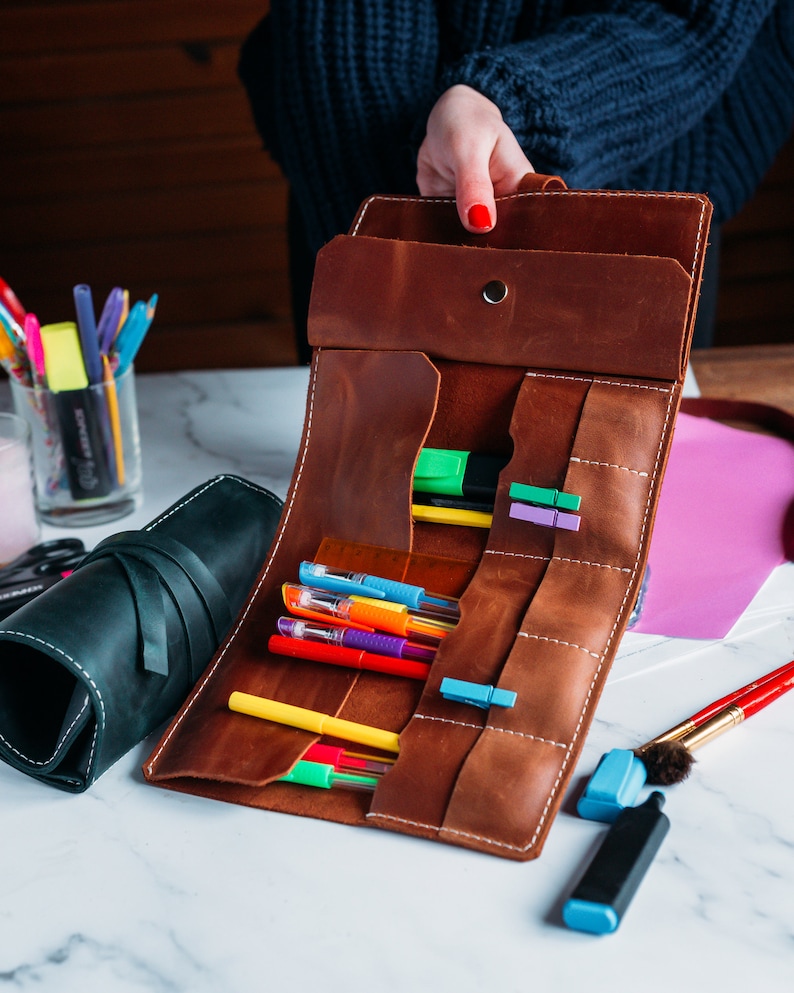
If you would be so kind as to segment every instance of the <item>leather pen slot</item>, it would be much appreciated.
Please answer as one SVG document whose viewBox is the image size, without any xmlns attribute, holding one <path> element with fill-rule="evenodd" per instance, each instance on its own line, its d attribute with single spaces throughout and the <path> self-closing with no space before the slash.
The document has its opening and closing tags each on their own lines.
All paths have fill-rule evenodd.
<svg viewBox="0 0 794 993">
<path fill-rule="evenodd" d="M 563 488 L 582 495 L 582 529 L 576 533 L 557 531 L 548 567 L 522 621 L 500 676 L 500 684 L 519 693 L 516 705 L 510 709 L 491 708 L 486 727 L 461 769 L 444 821 L 444 831 L 452 831 L 460 844 L 491 847 L 513 858 L 525 858 L 538 853 L 580 749 L 629 614 L 646 559 L 652 514 L 666 459 L 678 390 L 673 384 L 599 379 L 590 382 L 569 460 Z M 496 766 L 513 769 L 509 791 L 493 783 L 492 771 Z M 558 383 L 557 374 L 536 372 L 529 375 L 554 389 Z"/>
</svg>

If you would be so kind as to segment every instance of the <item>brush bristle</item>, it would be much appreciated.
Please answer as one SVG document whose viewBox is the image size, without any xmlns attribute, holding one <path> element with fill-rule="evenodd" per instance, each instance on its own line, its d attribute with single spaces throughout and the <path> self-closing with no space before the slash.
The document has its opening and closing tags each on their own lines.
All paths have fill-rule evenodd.
<svg viewBox="0 0 794 993">
<path fill-rule="evenodd" d="M 652 785 L 664 785 L 669 786 L 682 782 L 689 774 L 695 761 L 691 752 L 680 742 L 673 740 L 656 743 L 637 753 L 646 768 L 647 774 L 647 784 Z"/>
</svg>

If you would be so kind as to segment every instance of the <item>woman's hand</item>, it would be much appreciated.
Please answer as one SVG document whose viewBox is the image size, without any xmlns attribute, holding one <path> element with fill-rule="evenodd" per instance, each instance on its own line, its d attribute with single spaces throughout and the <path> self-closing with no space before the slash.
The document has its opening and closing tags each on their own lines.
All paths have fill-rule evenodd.
<svg viewBox="0 0 794 993">
<path fill-rule="evenodd" d="M 455 196 L 459 215 L 464 227 L 472 233 L 484 233 L 496 224 L 495 197 L 515 192 L 521 179 L 534 170 L 509 127 L 505 123 L 498 107 L 479 92 L 465 85 L 455 85 L 442 94 L 429 114 L 426 135 L 418 153 L 417 184 L 422 196 Z"/>
</svg>

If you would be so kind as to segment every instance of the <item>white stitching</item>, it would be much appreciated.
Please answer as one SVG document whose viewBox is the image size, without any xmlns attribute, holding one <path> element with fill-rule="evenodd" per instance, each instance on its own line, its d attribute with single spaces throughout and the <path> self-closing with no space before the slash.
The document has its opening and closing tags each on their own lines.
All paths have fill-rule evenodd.
<svg viewBox="0 0 794 993">
<path fill-rule="evenodd" d="M 496 549 L 486 549 L 484 554 L 501 555 L 508 557 L 516 557 L 548 562 L 556 561 L 607 569 L 625 573 L 631 572 L 631 569 L 627 567 L 620 567 L 608 564 L 576 559 L 570 557 L 554 555 L 550 556 L 532 555 L 534 554 L 503 551 Z"/>
<path fill-rule="evenodd" d="M 558 748 L 567 749 L 567 743 L 560 742 L 540 736 L 511 729 L 493 726 L 489 724 L 485 726 L 484 730 L 490 730 L 496 732 L 515 736 L 536 741 L 542 744 L 547 744 Z"/>
<path fill-rule="evenodd" d="M 584 652 L 592 657 L 597 659 L 601 657 L 599 653 L 594 652 L 583 646 L 555 638 L 519 631 L 516 636 L 554 643 L 566 647 L 570 647 Z"/>
<path fill-rule="evenodd" d="M 591 465 L 616 469 L 634 474 L 638 476 L 647 478 L 649 475 L 648 471 L 639 470 L 629 467 L 616 464 L 592 460 L 584 459 L 577 457 L 571 456 L 568 461 L 582 464 Z"/>
<path fill-rule="evenodd" d="M 93 761 L 98 729 L 100 724 L 104 728 L 105 718 L 104 703 L 101 692 L 89 673 L 76 660 L 63 650 L 42 639 L 24 632 L 6 630 L 3 634 L 24 638 L 46 647 L 62 656 L 75 666 L 86 678 L 96 693 L 100 711 L 99 718 L 95 731 L 86 771 L 86 775 L 89 779 Z M 86 703 L 82 709 L 56 746 L 51 757 L 43 761 L 37 761 L 29 758 L 17 750 L 0 734 L 0 738 L 21 758 L 33 765 L 47 765 L 55 759 L 74 725 L 82 714 L 88 703 L 88 697 L 86 697 Z"/>
<path fill-rule="evenodd" d="M 591 377 L 556 374 L 527 371 L 524 378 L 539 378 L 588 383 L 592 384 L 642 390 L 667 394 L 672 391 L 668 388 L 657 387 L 644 384 L 595 379 Z"/>
<path fill-rule="evenodd" d="M 478 730 L 491 730 L 496 732 L 508 734 L 532 740 L 562 748 L 567 748 L 566 744 L 539 736 L 510 729 L 498 727 L 488 724 L 482 725 L 458 721 L 441 717 L 419 713 L 415 713 L 414 718 L 427 720 L 440 723 Z"/>
<path fill-rule="evenodd" d="M 293 507 L 304 468 L 312 431 L 319 353 L 323 350 L 318 348 L 313 362 L 307 408 L 305 440 L 297 467 L 294 484 L 284 515 L 281 529 L 273 544 L 266 566 L 247 603 L 241 614 L 237 625 L 202 682 L 197 685 L 190 699 L 181 714 L 175 720 L 147 765 L 150 774 L 162 752 L 207 685 L 231 646 L 242 626 L 270 570 L 285 532 Z"/>
<path fill-rule="evenodd" d="M 435 722 L 453 725 L 478 730 L 483 730 L 483 725 L 463 722 L 435 716 L 419 713 L 415 713 L 414 718 L 427 720 Z"/>
<path fill-rule="evenodd" d="M 266 496 L 275 503 L 281 502 L 269 491 L 250 482 L 240 477 L 223 474 L 210 480 L 200 489 L 190 495 L 143 529 L 147 531 L 166 520 L 172 515 L 206 492 L 210 488 L 225 479 L 244 486 Z"/>
</svg>

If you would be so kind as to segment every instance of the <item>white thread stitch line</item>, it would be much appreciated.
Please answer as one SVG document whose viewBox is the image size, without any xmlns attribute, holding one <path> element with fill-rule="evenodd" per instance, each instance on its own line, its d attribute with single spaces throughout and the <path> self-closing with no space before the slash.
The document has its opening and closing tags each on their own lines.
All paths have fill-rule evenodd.
<svg viewBox="0 0 794 993">
<path fill-rule="evenodd" d="M 98 731 L 100 726 L 104 729 L 105 723 L 105 714 L 104 703 L 101 692 L 91 676 L 76 660 L 63 650 L 36 636 L 23 632 L 8 630 L 4 633 L 28 640 L 52 650 L 67 660 L 84 675 L 96 693 L 99 709 L 99 717 L 95 731 L 86 771 L 88 780 L 90 777 Z M 71 729 L 79 718 L 89 701 L 86 695 L 86 702 L 73 723 L 66 731 L 56 746 L 50 758 L 40 762 L 31 759 L 15 749 L 10 743 L 6 742 L 11 749 L 24 760 L 34 765 L 45 765 L 53 761 L 62 747 Z"/>
<path fill-rule="evenodd" d="M 484 730 L 489 730 L 535 741 L 542 744 L 547 744 L 557 748 L 568 749 L 568 744 L 549 739 L 529 733 L 522 732 L 511 729 L 499 727 L 493 725 L 487 724 Z"/>
<path fill-rule="evenodd" d="M 374 812 L 367 812 L 366 818 L 380 818 L 431 831 L 437 833 L 441 830 L 439 826 L 399 817 L 392 815 Z"/>
<path fill-rule="evenodd" d="M 61 739 L 57 744 L 50 758 L 43 760 L 33 760 L 17 749 L 5 736 L 0 733 L 0 739 L 12 752 L 31 765 L 38 766 L 43 766 L 49 764 L 57 757 L 58 753 L 63 746 L 71 731 L 78 722 L 89 705 L 89 698 L 87 694 L 83 705 L 71 724 L 64 733 Z"/>
<path fill-rule="evenodd" d="M 503 842 L 476 834 L 448 827 L 430 824 L 379 812 L 367 812 L 366 818 L 380 819 L 425 830 L 435 834 L 448 833 L 485 843 L 491 846 L 507 850 L 520 851 L 527 850 L 528 846 L 524 847 Z"/>
<path fill-rule="evenodd" d="M 476 724 L 458 721 L 421 713 L 414 713 L 414 719 L 420 719 L 477 730 L 491 730 L 496 732 L 508 734 L 561 748 L 568 748 L 567 744 L 559 742 L 539 736 L 510 729 L 503 728 L 487 724 L 483 726 Z"/>
<path fill-rule="evenodd" d="M 526 553 L 511 552 L 492 549 L 486 549 L 484 554 L 501 555 L 507 557 L 516 557 L 548 562 L 556 561 L 605 569 L 616 571 L 623 573 L 631 573 L 630 567 L 620 567 L 608 564 L 583 560 L 562 556 L 543 556 Z"/>
<path fill-rule="evenodd" d="M 478 730 L 483 730 L 483 725 L 463 722 L 420 713 L 416 713 L 413 715 L 415 719 L 420 719 L 467 728 Z"/>
<path fill-rule="evenodd" d="M 317 348 L 313 360 L 307 408 L 305 436 L 294 482 L 284 514 L 282 526 L 270 552 L 267 563 L 260 579 L 253 590 L 234 630 L 228 637 L 226 643 L 202 681 L 195 689 L 185 708 L 173 723 L 171 727 L 147 765 L 147 770 L 151 774 L 154 766 L 168 743 L 192 708 L 197 699 L 203 692 L 237 636 L 263 584 L 268 576 L 284 535 L 293 507 L 304 469 L 313 427 L 313 417 L 317 380 L 317 369 L 322 348 Z"/>
<path fill-rule="evenodd" d="M 507 557 L 515 557 L 547 562 L 551 562 L 552 556 L 535 555 L 528 553 L 523 553 L 504 551 L 496 549 L 485 549 L 484 554 L 499 555 Z"/>
<path fill-rule="evenodd" d="M 597 379 L 585 376 L 578 376 L 544 373 L 539 373 L 531 371 L 525 372 L 525 378 L 533 378 L 552 379 L 566 381 L 590 383 L 590 384 L 611 386 L 619 388 L 630 389 L 635 389 L 666 394 L 671 392 L 669 388 L 656 387 L 644 384 Z"/>
<path fill-rule="evenodd" d="M 543 197 L 569 197 L 574 196 L 580 198 L 622 198 L 696 200 L 700 203 L 701 207 L 690 278 L 694 280 L 700 250 L 706 206 L 702 196 L 693 193 L 622 190 L 558 190 L 539 190 L 514 193 L 498 198 L 502 200 Z M 427 198 L 404 196 L 390 196 L 374 195 L 367 200 L 363 206 L 352 233 L 356 234 L 371 203 L 375 201 L 386 201 L 450 203 L 455 201 L 450 197 Z"/>
<path fill-rule="evenodd" d="M 548 642 L 571 648 L 584 652 L 593 658 L 598 659 L 603 657 L 598 653 L 594 652 L 583 646 L 573 643 L 551 637 L 528 633 L 523 631 L 519 631 L 516 636 L 542 641 Z"/>
<path fill-rule="evenodd" d="M 569 461 L 582 464 L 611 468 L 631 473 L 641 477 L 648 478 L 650 474 L 647 471 L 639 470 L 629 467 L 616 464 L 585 459 L 573 456 L 570 456 Z"/>
<path fill-rule="evenodd" d="M 227 479 L 268 497 L 272 502 L 279 503 L 278 499 L 267 490 L 239 477 L 222 474 L 207 482 L 204 486 L 144 528 L 147 532 L 199 497 L 212 487 Z"/>
</svg>

